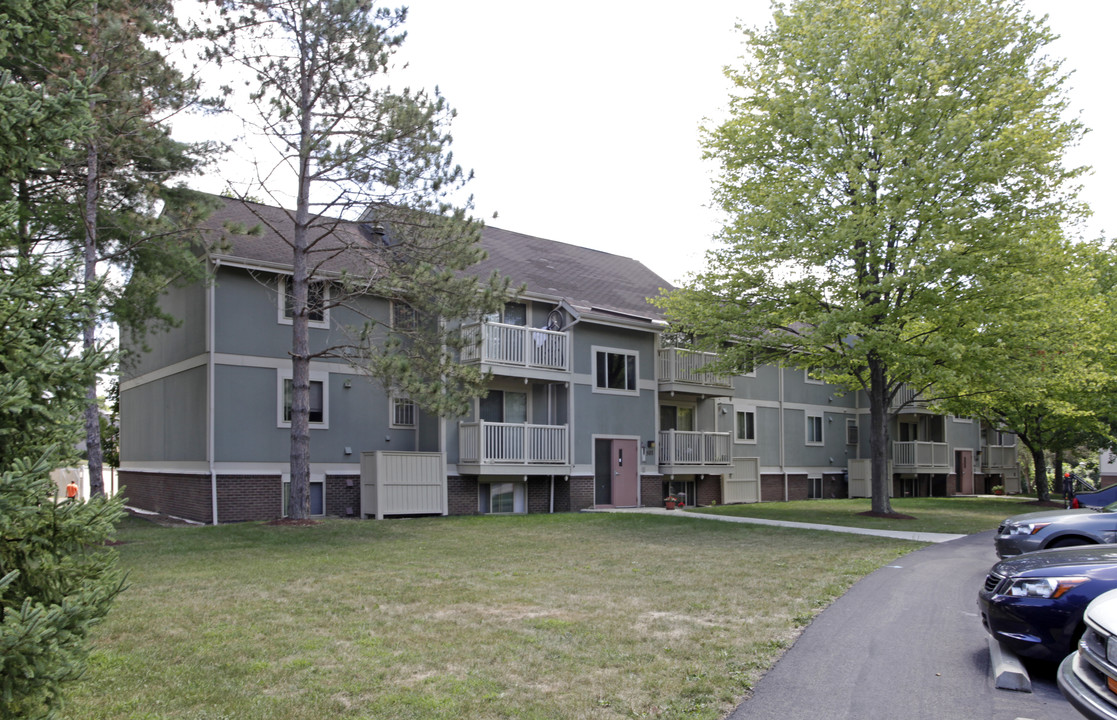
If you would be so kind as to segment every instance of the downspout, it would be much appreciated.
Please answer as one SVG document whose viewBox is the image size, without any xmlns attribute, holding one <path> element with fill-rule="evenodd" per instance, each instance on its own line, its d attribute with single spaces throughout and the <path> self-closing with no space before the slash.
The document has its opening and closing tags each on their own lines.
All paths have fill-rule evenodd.
<svg viewBox="0 0 1117 720">
<path fill-rule="evenodd" d="M 207 458 L 211 488 L 212 523 L 215 527 L 219 523 L 217 481 L 215 465 L 215 302 L 216 274 L 221 261 L 217 260 L 213 262 L 211 279 L 207 286 L 206 300 L 207 328 L 207 425 Z"/>
<path fill-rule="evenodd" d="M 778 398 L 780 438 L 779 453 L 779 464 L 783 476 L 784 496 L 785 503 L 789 500 L 788 474 L 786 470 L 785 439 L 786 432 L 785 423 L 785 410 L 784 406 L 785 400 L 785 380 L 784 378 L 785 370 L 782 364 L 779 368 L 778 379 Z"/>
</svg>

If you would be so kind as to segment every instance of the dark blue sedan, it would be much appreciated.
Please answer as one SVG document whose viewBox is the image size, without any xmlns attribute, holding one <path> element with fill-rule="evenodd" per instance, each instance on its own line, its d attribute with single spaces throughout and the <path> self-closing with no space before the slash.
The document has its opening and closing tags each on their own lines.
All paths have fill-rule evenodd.
<svg viewBox="0 0 1117 720">
<path fill-rule="evenodd" d="M 1057 662 L 1073 651 L 1084 629 L 1083 612 L 1090 601 L 1108 590 L 1117 589 L 1117 543 L 1039 551 L 1008 558 L 994 565 L 978 595 L 978 602 L 984 627 L 1006 647 L 1022 657 Z"/>
</svg>

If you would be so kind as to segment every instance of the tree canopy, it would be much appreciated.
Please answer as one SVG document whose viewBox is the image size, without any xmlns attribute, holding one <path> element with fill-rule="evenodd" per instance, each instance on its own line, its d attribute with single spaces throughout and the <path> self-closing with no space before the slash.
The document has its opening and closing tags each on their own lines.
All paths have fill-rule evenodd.
<svg viewBox="0 0 1117 720">
<path fill-rule="evenodd" d="M 749 57 L 745 66 L 726 70 L 735 85 L 728 119 L 704 130 L 705 154 L 721 165 L 713 196 L 726 217 L 720 247 L 708 254 L 707 269 L 661 301 L 675 325 L 721 350 L 728 368 L 774 360 L 818 369 L 827 380 L 865 391 L 869 397 L 874 512 L 889 512 L 886 446 L 890 403 L 904 384 L 921 391 L 948 378 L 966 359 L 969 347 L 983 343 L 982 318 L 1012 309 L 1020 276 L 1044 272 L 1044 247 L 1060 241 L 1063 223 L 1080 212 L 1073 182 L 1082 169 L 1065 167 L 1062 154 L 1082 134 L 1080 124 L 1065 117 L 1064 73 L 1045 51 L 1052 33 L 1017 3 L 998 0 L 800 0 L 776 7 L 770 27 L 744 30 Z"/>
</svg>

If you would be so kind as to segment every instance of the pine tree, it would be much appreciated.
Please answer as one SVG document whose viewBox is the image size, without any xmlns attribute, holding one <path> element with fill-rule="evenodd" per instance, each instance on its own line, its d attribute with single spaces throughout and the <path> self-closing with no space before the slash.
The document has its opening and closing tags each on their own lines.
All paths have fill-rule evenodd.
<svg viewBox="0 0 1117 720">
<path fill-rule="evenodd" d="M 294 189 L 294 208 L 289 214 L 290 230 L 277 228 L 290 247 L 292 272 L 286 283 L 292 310 L 291 476 L 289 513 L 294 519 L 309 516 L 309 366 L 313 357 L 338 356 L 364 368 L 390 390 L 406 392 L 421 407 L 435 413 L 460 412 L 468 398 L 483 393 L 481 373 L 455 362 L 454 349 L 461 339 L 447 329 L 443 319 L 475 318 L 501 307 L 508 283 L 496 277 L 480 281 L 464 271 L 485 256 L 479 246 L 480 224 L 467 218 L 468 207 L 455 207 L 452 200 L 468 178 L 449 152 L 452 111 L 438 92 L 394 90 L 388 84 L 393 55 L 404 40 L 405 11 L 379 8 L 370 0 L 218 0 L 222 21 L 211 33 L 212 58 L 246 70 L 253 80 L 251 122 L 280 154 L 274 166 L 261 163 L 256 175 L 269 181 L 254 190 L 275 199 L 275 184 L 287 184 Z M 312 351 L 309 340 L 309 315 L 362 293 L 396 300 L 416 313 L 406 327 L 389 328 L 373 319 L 352 331 L 353 344 Z M 362 270 L 336 278 L 328 292 L 311 301 L 310 283 L 340 251 Z M 345 242 L 341 222 L 365 219 L 375 241 Z"/>
</svg>

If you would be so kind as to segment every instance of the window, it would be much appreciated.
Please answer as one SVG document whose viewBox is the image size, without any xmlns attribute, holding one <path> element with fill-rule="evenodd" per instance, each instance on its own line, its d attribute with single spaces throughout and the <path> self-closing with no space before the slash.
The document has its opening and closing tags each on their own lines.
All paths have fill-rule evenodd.
<svg viewBox="0 0 1117 720">
<path fill-rule="evenodd" d="M 325 516 L 324 491 L 325 481 L 312 479 L 309 484 L 310 515 L 315 516 Z M 285 518 L 289 515 L 290 491 L 290 480 L 283 480 L 283 487 L 282 513 Z"/>
<path fill-rule="evenodd" d="M 824 384 L 824 381 L 821 377 L 821 369 L 811 367 L 804 370 L 804 382 L 810 384 Z"/>
<path fill-rule="evenodd" d="M 660 429 L 664 431 L 672 430 L 681 431 L 694 431 L 695 427 L 694 420 L 694 408 L 668 405 L 660 405 Z"/>
<path fill-rule="evenodd" d="M 806 418 L 806 444 L 819 445 L 823 444 L 823 416 L 809 415 Z"/>
<path fill-rule="evenodd" d="M 510 423 L 527 423 L 527 397 L 526 393 L 492 390 L 485 397 L 480 399 L 480 419 L 487 422 Z"/>
<path fill-rule="evenodd" d="M 859 428 L 856 419 L 846 419 L 846 443 L 850 445 L 857 445 L 859 441 Z"/>
<path fill-rule="evenodd" d="M 418 326 L 418 311 L 406 302 L 399 300 L 392 300 L 390 304 L 390 322 L 393 329 L 406 332 L 416 330 Z"/>
<path fill-rule="evenodd" d="M 325 372 L 313 371 L 310 373 L 309 390 L 309 423 L 313 429 L 325 429 L 328 425 L 328 380 L 329 374 Z M 277 422 L 279 427 L 290 427 L 293 386 L 290 369 L 278 371 L 277 376 L 278 381 L 277 392 L 278 397 Z"/>
<path fill-rule="evenodd" d="M 609 392 L 619 394 L 638 394 L 637 383 L 638 371 L 637 354 L 623 351 L 614 351 L 594 348 L 595 362 L 594 366 L 595 376 L 594 392 Z"/>
<path fill-rule="evenodd" d="M 525 303 L 511 302 L 507 302 L 504 307 L 503 311 L 489 314 L 484 317 L 484 320 L 488 322 L 496 322 L 523 327 L 527 325 L 527 307 Z"/>
<path fill-rule="evenodd" d="M 755 442 L 756 438 L 755 415 L 755 411 L 738 411 L 736 414 L 736 437 L 737 441 Z"/>
<path fill-rule="evenodd" d="M 312 327 L 328 327 L 328 312 L 326 305 L 329 298 L 329 291 L 326 281 L 309 281 L 308 286 L 308 321 Z M 282 299 L 279 321 L 285 324 L 290 324 L 294 314 L 294 302 L 290 278 L 285 276 L 280 278 L 280 290 L 279 295 Z"/>
<path fill-rule="evenodd" d="M 479 486 L 479 507 L 481 513 L 525 513 L 525 487 L 523 483 L 506 482 L 502 483 L 483 484 Z"/>
<path fill-rule="evenodd" d="M 417 410 L 416 406 L 409 398 L 393 396 L 391 400 L 392 415 L 390 422 L 390 427 L 397 428 L 414 428 L 416 425 L 416 414 Z"/>
</svg>

